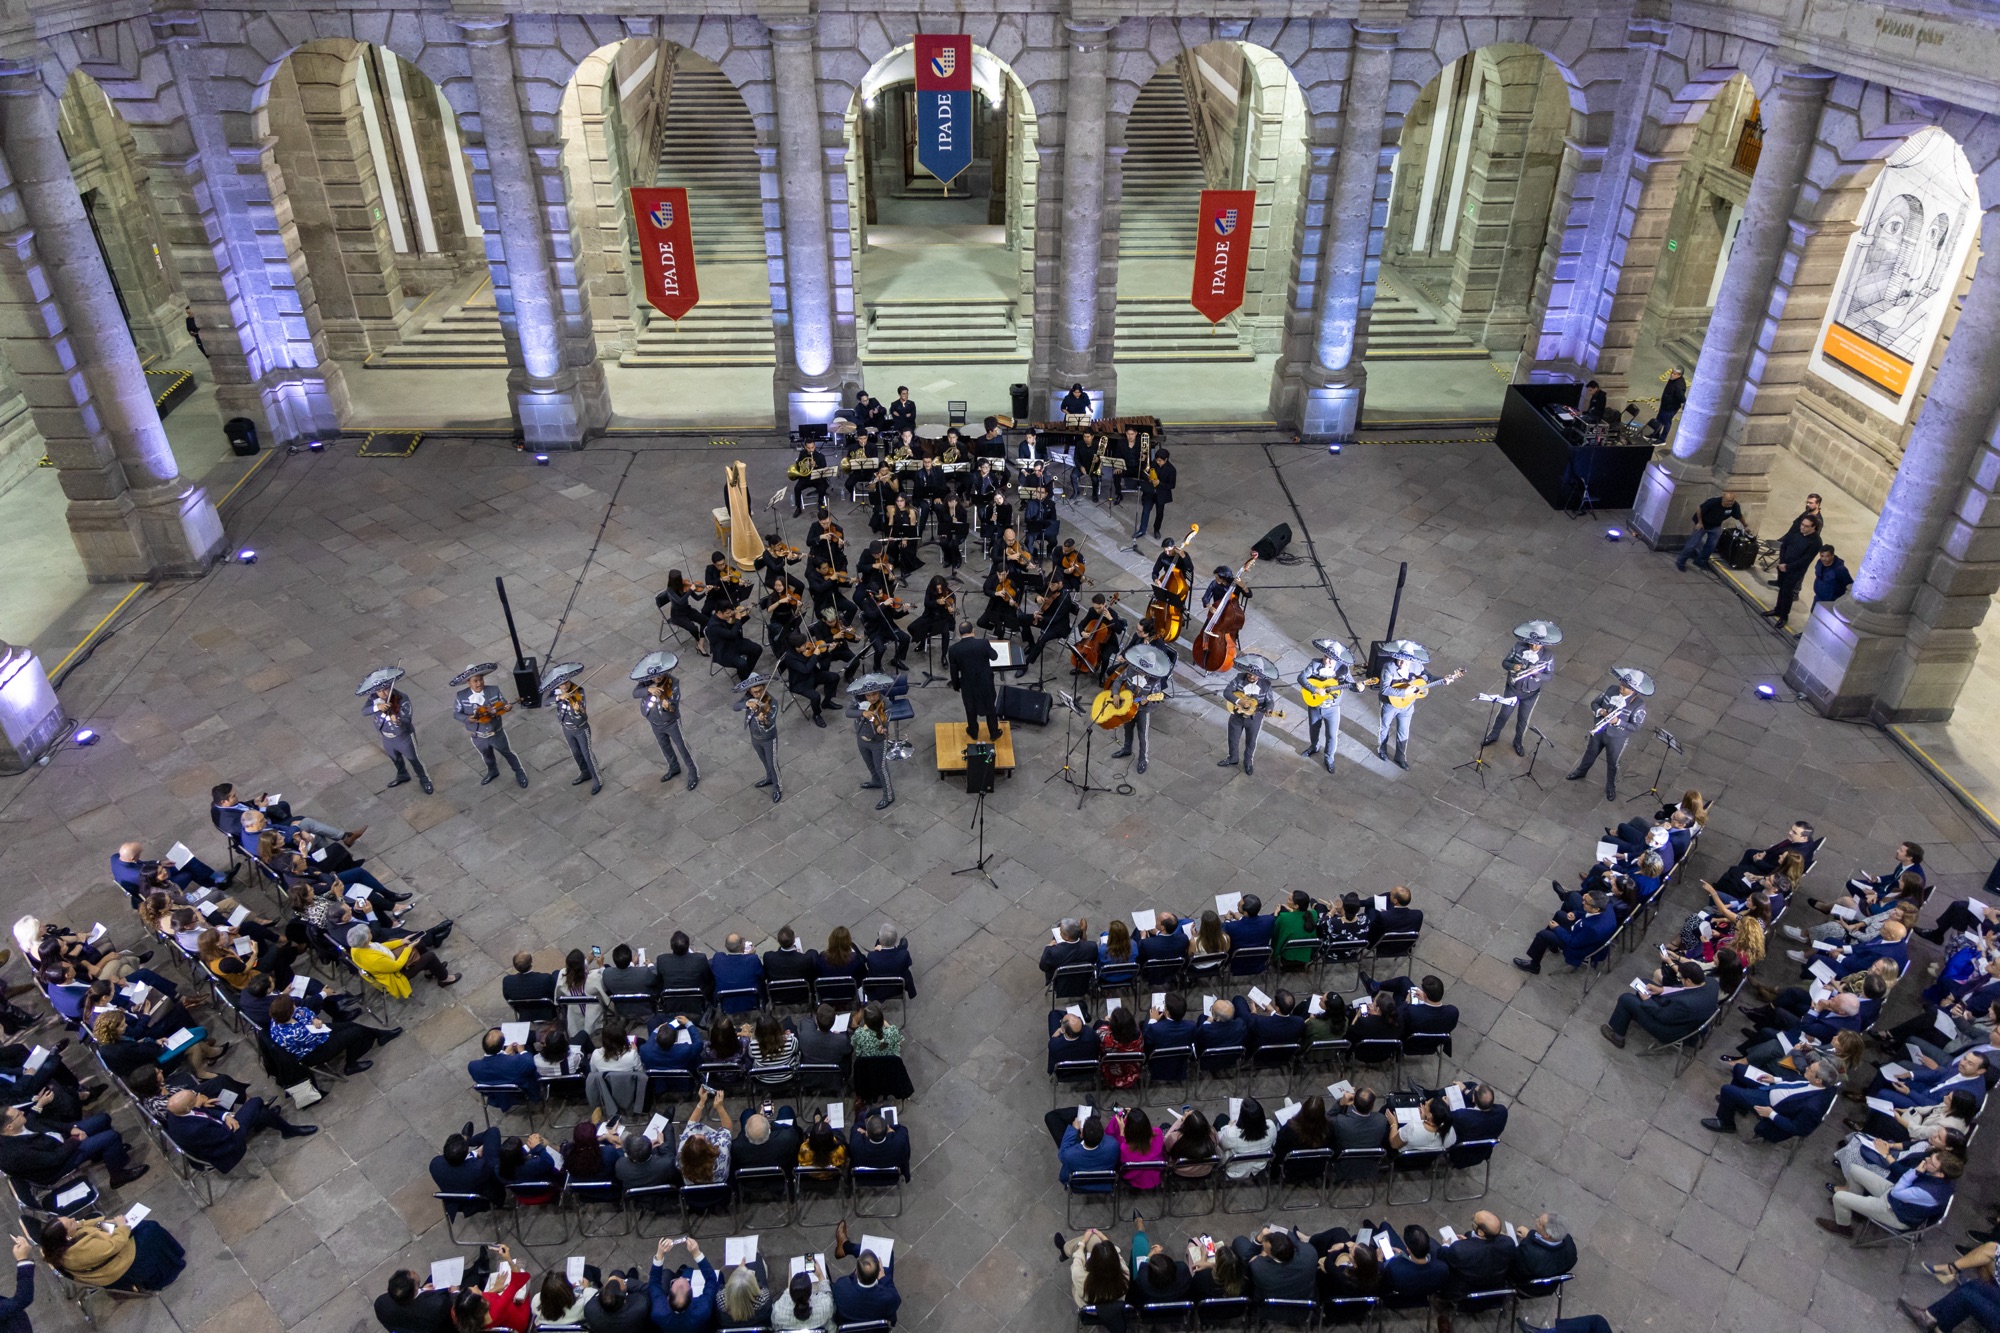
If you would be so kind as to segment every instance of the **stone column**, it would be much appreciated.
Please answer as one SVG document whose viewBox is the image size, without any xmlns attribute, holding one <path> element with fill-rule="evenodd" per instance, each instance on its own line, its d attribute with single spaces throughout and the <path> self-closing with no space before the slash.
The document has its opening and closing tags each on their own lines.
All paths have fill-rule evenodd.
<svg viewBox="0 0 2000 1333">
<path fill-rule="evenodd" d="M 833 278 L 829 246 L 826 159 L 820 113 L 815 19 L 808 16 L 767 22 L 773 53 L 774 108 L 778 138 L 777 163 L 782 196 L 784 298 L 791 338 L 793 366 L 781 368 L 774 389 L 780 415 L 793 430 L 803 423 L 825 423 L 841 404 L 840 377 L 835 361 Z"/>
<path fill-rule="evenodd" d="M 486 227 L 489 263 L 496 269 L 494 285 L 504 328 L 511 330 L 510 353 L 518 347 L 519 363 L 510 369 L 508 380 L 512 412 L 524 440 L 531 448 L 579 448 L 608 424 L 610 409 L 602 368 L 593 358 L 580 365 L 566 364 L 562 310 L 547 237 L 547 216 L 537 183 L 537 167 L 518 96 L 519 81 L 507 17 L 454 17 L 464 33 L 478 106 L 482 164 L 492 193 L 493 225 Z"/>
<path fill-rule="evenodd" d="M 0 141 L 30 233 L 16 241 L 25 250 L 30 242 L 40 272 L 50 283 L 74 352 L 76 373 L 86 378 L 92 413 L 83 433 L 107 437 L 124 486 L 92 486 L 90 499 L 109 501 L 113 511 L 92 516 L 92 535 L 72 525 L 93 577 L 190 577 L 204 572 L 223 551 L 223 526 L 205 490 L 181 477 L 110 278 L 93 237 L 57 131 L 53 97 L 46 90 L 39 65 L 33 60 L 0 61 Z M 100 564 L 88 547 L 102 535 L 114 543 Z M 45 438 L 77 432 L 43 428 Z M 145 568 L 134 571 L 127 562 L 134 555 Z M 130 536 L 137 536 L 137 550 L 125 546 Z M 129 504 L 126 516 L 114 513 Z"/>
<path fill-rule="evenodd" d="M 1982 527 L 1994 478 L 1973 474 L 1973 463 L 1992 442 L 2000 405 L 2000 260 L 1981 260 L 1856 574 L 1851 597 L 1829 607 L 1816 607 L 1799 641 L 1787 678 L 1829 716 L 1871 715 L 1880 721 L 1938 720 L 1948 716 L 1977 649 L 1968 625 L 1947 625 L 1940 614 L 1948 600 L 1991 589 L 1997 544 Z M 1987 213 L 1981 254 L 1991 257 L 2000 241 L 2000 212 Z"/>
<path fill-rule="evenodd" d="M 1833 74 L 1811 67 L 1789 67 L 1782 72 L 1773 95 L 1764 101 L 1765 139 L 1734 248 L 1689 387 L 1689 399 L 1677 423 L 1671 457 L 1649 465 L 1634 507 L 1633 526 L 1642 538 L 1655 547 L 1680 541 L 1711 477 L 1725 431 L 1742 398 L 1753 343 L 1764 322 L 1791 227 L 1791 221 Z"/>
<path fill-rule="evenodd" d="M 270 193 L 265 157 L 275 150 L 271 141 L 239 147 L 229 141 L 227 123 L 201 61 L 199 16 L 185 12 L 155 15 L 151 22 L 168 55 L 181 115 L 172 123 L 134 128 L 172 154 L 150 159 L 148 172 L 172 258 L 205 339 L 220 415 L 261 417 L 266 440 L 276 446 L 314 435 L 337 433 L 349 397 L 337 362 L 323 361 L 310 333 Z"/>
<path fill-rule="evenodd" d="M 65 716 L 38 657 L 32 650 L 0 642 L 0 774 L 18 774 L 28 769 L 50 748 L 61 731 Z"/>
<path fill-rule="evenodd" d="M 1060 152 L 1062 169 L 1055 326 L 1049 381 L 1039 386 L 1035 401 L 1053 407 L 1072 382 L 1103 393 L 1104 412 L 1111 415 L 1115 398 L 1115 367 L 1099 361 L 1101 298 L 1109 83 L 1109 25 L 1065 20 L 1066 55 Z"/>
<path fill-rule="evenodd" d="M 1361 358 L 1363 314 L 1362 305 L 1381 169 L 1383 138 L 1392 63 L 1400 29 L 1355 25 L 1339 144 L 1334 168 L 1314 334 L 1313 363 L 1307 371 L 1299 429 L 1303 436 L 1316 441 L 1352 440 L 1360 415 L 1367 380 Z"/>
</svg>

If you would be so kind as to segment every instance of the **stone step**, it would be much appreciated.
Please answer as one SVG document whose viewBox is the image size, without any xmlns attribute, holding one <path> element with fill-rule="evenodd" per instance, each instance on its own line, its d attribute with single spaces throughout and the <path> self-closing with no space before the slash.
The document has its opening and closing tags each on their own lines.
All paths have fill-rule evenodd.
<svg viewBox="0 0 2000 1333">
<path fill-rule="evenodd" d="M 1129 362 L 1241 362 L 1253 359 L 1253 354 L 1242 347 L 1233 317 L 1215 326 L 1183 299 L 1172 298 L 1126 298 L 1117 303 L 1114 352 L 1118 360 Z"/>
<path fill-rule="evenodd" d="M 1380 290 L 1371 310 L 1365 360 L 1488 360 L 1489 352 L 1475 340 L 1434 317 L 1406 297 L 1392 291 Z"/>
<path fill-rule="evenodd" d="M 1014 362 L 1022 358 L 1012 302 L 1002 298 L 962 301 L 875 302 L 865 309 L 866 326 L 863 332 L 863 360 L 872 361 L 969 364 Z"/>
<path fill-rule="evenodd" d="M 657 316 L 620 359 L 619 365 L 630 368 L 712 367 L 772 365 L 776 361 L 769 304 L 755 301 L 718 301 L 697 306 L 678 325 Z"/>
</svg>

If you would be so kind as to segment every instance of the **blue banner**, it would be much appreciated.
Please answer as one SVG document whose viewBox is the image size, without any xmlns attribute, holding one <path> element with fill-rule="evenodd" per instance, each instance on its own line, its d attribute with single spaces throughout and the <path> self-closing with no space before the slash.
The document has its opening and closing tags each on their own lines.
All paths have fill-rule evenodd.
<svg viewBox="0 0 2000 1333">
<path fill-rule="evenodd" d="M 970 166 L 973 153 L 973 110 L 971 41 L 963 35 L 920 35 L 915 38 L 917 146 L 917 163 L 943 182 L 950 182 Z"/>
</svg>

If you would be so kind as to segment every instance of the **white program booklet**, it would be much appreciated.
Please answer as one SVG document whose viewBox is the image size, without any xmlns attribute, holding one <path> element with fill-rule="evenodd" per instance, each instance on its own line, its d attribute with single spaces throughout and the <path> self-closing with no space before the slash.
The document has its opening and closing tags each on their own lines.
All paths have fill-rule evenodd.
<svg viewBox="0 0 2000 1333">
<path fill-rule="evenodd" d="M 526 1022 L 505 1022 L 500 1025 L 503 1041 L 507 1046 L 517 1045 L 526 1046 L 530 1035 L 530 1024 Z"/>
<path fill-rule="evenodd" d="M 861 1238 L 860 1247 L 863 1252 L 873 1251 L 885 1270 L 891 1266 L 895 1242 L 891 1239 L 865 1234 Z"/>
<path fill-rule="evenodd" d="M 1214 901 L 1216 909 L 1219 915 L 1226 916 L 1239 910 L 1243 895 L 1239 892 L 1216 894 Z"/>
<path fill-rule="evenodd" d="M 1158 923 L 1156 909 L 1143 909 L 1130 913 L 1131 920 L 1135 929 L 1142 932 L 1149 932 L 1157 929 Z"/>
<path fill-rule="evenodd" d="M 745 1236 L 725 1238 L 724 1266 L 733 1267 L 752 1261 L 757 1257 L 759 1238 L 756 1234 Z"/>
<path fill-rule="evenodd" d="M 463 1280 L 466 1262 L 463 1256 L 456 1256 L 451 1258 L 435 1261 L 431 1264 L 431 1284 L 435 1290 L 443 1290 L 458 1286 Z"/>
<path fill-rule="evenodd" d="M 183 869 L 193 858 L 193 852 L 182 843 L 177 841 L 169 849 L 166 855 L 168 861 L 173 864 L 176 869 Z"/>
</svg>

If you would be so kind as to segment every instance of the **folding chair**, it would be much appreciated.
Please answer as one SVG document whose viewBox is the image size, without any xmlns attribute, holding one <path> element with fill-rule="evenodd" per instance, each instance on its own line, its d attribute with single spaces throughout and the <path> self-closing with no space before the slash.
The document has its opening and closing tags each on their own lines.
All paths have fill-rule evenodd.
<svg viewBox="0 0 2000 1333">
<path fill-rule="evenodd" d="M 968 404 L 966 400 L 947 400 L 948 425 L 963 425 L 967 423 Z"/>
<path fill-rule="evenodd" d="M 1208 1330 L 1225 1328 L 1232 1325 L 1246 1326 L 1250 1315 L 1250 1300 L 1248 1296 L 1225 1297 L 1206 1298 L 1195 1303 L 1197 1324 L 1201 1329 Z"/>
<path fill-rule="evenodd" d="M 1326 1298 L 1322 1300 L 1320 1327 L 1365 1326 L 1375 1318 L 1380 1303 L 1378 1298 L 1373 1296 Z"/>
<path fill-rule="evenodd" d="M 808 1009 L 814 1007 L 810 978 L 789 978 L 777 980 L 767 980 L 765 984 L 765 1002 L 768 1008 L 774 1011 L 784 1008 Z"/>
<path fill-rule="evenodd" d="M 1078 1001 L 1087 1000 L 1096 984 L 1098 967 L 1092 963 L 1077 963 L 1056 967 L 1047 980 L 1046 990 L 1052 1002 L 1051 1008 L 1063 1008 L 1062 1001 Z"/>
<path fill-rule="evenodd" d="M 1445 1155 L 1443 1149 L 1405 1150 L 1392 1154 L 1384 1206 L 1392 1207 L 1402 1204 L 1429 1203 L 1434 1195 L 1437 1175 Z M 1421 1196 L 1397 1197 L 1398 1180 L 1420 1180 L 1424 1186 Z"/>
<path fill-rule="evenodd" d="M 673 1184 L 657 1185 L 627 1188 L 623 1191 L 622 1200 L 628 1219 L 628 1233 L 640 1229 L 639 1222 L 642 1217 L 658 1215 L 668 1205 L 678 1206 L 681 1187 Z"/>
<path fill-rule="evenodd" d="M 857 981 L 850 975 L 820 976 L 813 981 L 813 992 L 816 1004 L 832 1004 L 838 1009 L 845 1008 L 850 1010 L 856 1006 L 859 990 Z"/>
<path fill-rule="evenodd" d="M 623 1209 L 620 1186 L 616 1180 L 594 1181 L 565 1180 L 561 1205 L 575 1218 L 577 1236 L 586 1237 L 626 1234 L 626 1230 L 593 1230 L 590 1219 L 593 1214 L 610 1214 L 630 1226 Z"/>
<path fill-rule="evenodd" d="M 1654 1038 L 1649 1046 L 1637 1052 L 1640 1057 L 1648 1057 L 1672 1051 L 1674 1058 L 1672 1077 L 1677 1079 L 1693 1061 L 1703 1046 L 1723 1011 L 1719 1008 L 1694 1031 L 1679 1039 L 1666 1039 Z"/>
<path fill-rule="evenodd" d="M 1142 1216 L 1151 1211 L 1148 1205 L 1150 1200 L 1161 1196 L 1165 1186 L 1165 1176 L 1171 1169 L 1170 1164 L 1162 1159 L 1136 1159 L 1120 1163 L 1119 1171 L 1120 1214 L 1129 1209 L 1133 1214 Z M 1133 1178 L 1140 1172 L 1154 1173 L 1156 1183 L 1150 1186 L 1142 1186 L 1135 1183 Z"/>
<path fill-rule="evenodd" d="M 1518 1316 L 1521 1303 L 1546 1299 L 1552 1296 L 1556 1302 L 1554 1316 L 1548 1323 L 1560 1323 L 1562 1316 L 1564 1289 L 1574 1276 L 1572 1272 L 1538 1279 L 1522 1280 L 1516 1287 L 1514 1312 Z"/>
<path fill-rule="evenodd" d="M 1404 1043 L 1398 1038 L 1369 1038 L 1353 1044 L 1348 1058 L 1353 1066 L 1388 1073 L 1392 1080 L 1400 1082 Z"/>
<path fill-rule="evenodd" d="M 697 1216 L 707 1219 L 720 1216 L 726 1225 L 733 1226 L 734 1198 L 734 1185 L 728 1181 L 695 1184 L 683 1183 L 679 1188 L 679 1196 L 682 1230 L 688 1234 L 695 1234 L 695 1220 Z"/>
<path fill-rule="evenodd" d="M 1134 1319 L 1139 1326 L 1144 1327 L 1186 1330 L 1192 1328 L 1195 1305 L 1189 1300 L 1138 1303 L 1132 1307 Z"/>
<path fill-rule="evenodd" d="M 793 1175 L 794 1224 L 802 1230 L 818 1223 L 812 1218 L 811 1203 L 831 1199 L 835 1209 L 835 1221 L 847 1212 L 852 1190 L 848 1168 L 823 1172 L 815 1168 L 801 1167 Z"/>
<path fill-rule="evenodd" d="M 503 1117 L 510 1112 L 517 1111 L 525 1113 L 532 1119 L 537 1108 L 533 1096 L 514 1083 L 473 1083 L 473 1090 L 480 1098 L 483 1125 L 489 1129 L 493 1124 L 492 1115 L 497 1111 Z M 496 1103 L 495 1098 L 503 1098 L 506 1104 Z"/>
<path fill-rule="evenodd" d="M 1055 1062 L 1049 1073 L 1052 1110 L 1064 1104 L 1064 1095 L 1066 1090 L 1072 1094 L 1071 1104 L 1076 1104 L 1076 1092 L 1093 1093 L 1097 1086 L 1099 1070 L 1098 1059 L 1083 1060 L 1061 1060 Z"/>
<path fill-rule="evenodd" d="M 1279 1212 L 1324 1207 L 1328 1189 L 1330 1168 L 1335 1159 L 1335 1150 L 1330 1147 L 1294 1149 L 1273 1166 L 1272 1204 Z"/>
<path fill-rule="evenodd" d="M 1203 1176 L 1187 1176 L 1171 1168 L 1162 1178 L 1161 1215 L 1167 1217 L 1183 1217 L 1204 1215 L 1213 1211 L 1217 1177 L 1222 1168 L 1218 1157 Z"/>
<path fill-rule="evenodd" d="M 662 990 L 656 999 L 649 998 L 651 1005 L 648 1012 L 671 1016 L 684 1016 L 698 1021 L 708 1010 L 708 997 L 698 988 L 688 987 Z"/>
<path fill-rule="evenodd" d="M 1119 1212 L 1116 1193 L 1118 1174 L 1115 1169 L 1073 1171 L 1064 1184 L 1066 1225 L 1072 1230 L 1077 1229 L 1076 1211 L 1080 1200 L 1086 1206 L 1100 1201 L 1107 1209 L 1106 1230 L 1116 1225 Z"/>
<path fill-rule="evenodd" d="M 492 1213 L 497 1224 L 498 1216 L 494 1202 L 487 1196 L 474 1193 L 434 1192 L 433 1197 L 441 1203 L 447 1225 L 447 1234 L 453 1244 L 463 1246 L 502 1244 L 500 1228 L 496 1225 L 491 1236 L 459 1237 L 456 1233 L 456 1223 L 465 1216 Z"/>
<path fill-rule="evenodd" d="M 1466 1293 L 1455 1298 L 1451 1304 L 1453 1314 L 1460 1318 L 1497 1313 L 1496 1328 L 1506 1328 L 1514 1296 L 1514 1288 L 1505 1287 L 1483 1291 Z M 1458 1326 L 1458 1317 L 1452 1322 L 1455 1330 Z"/>
<path fill-rule="evenodd" d="M 1246 1093 L 1255 1093 L 1259 1072 L 1275 1071 L 1282 1076 L 1280 1094 L 1289 1094 L 1301 1063 L 1302 1049 L 1298 1043 L 1273 1043 L 1260 1046 L 1250 1055 L 1247 1068 Z"/>
<path fill-rule="evenodd" d="M 895 1218 L 901 1216 L 904 1206 L 902 1173 L 895 1167 L 868 1167 L 856 1166 L 849 1169 L 850 1197 L 855 1217 Z M 870 1199 L 879 1201 L 885 1199 L 893 1200 L 894 1211 L 877 1211 L 864 1203 Z"/>
<path fill-rule="evenodd" d="M 1460 1141 L 1446 1150 L 1444 1201 L 1453 1202 L 1484 1198 L 1490 1185 L 1490 1169 L 1492 1152 L 1497 1145 L 1496 1139 Z M 1450 1190 L 1453 1177 L 1467 1174 L 1474 1167 L 1482 1167 L 1482 1183 L 1477 1193 L 1455 1194 Z"/>
<path fill-rule="evenodd" d="M 628 992 L 609 995 L 613 1012 L 623 1017 L 646 1017 L 656 1012 L 654 995 L 649 992 Z"/>
<path fill-rule="evenodd" d="M 1223 1213 L 1260 1213 L 1268 1210 L 1272 1191 L 1272 1154 L 1267 1152 L 1232 1155 L 1216 1187 L 1217 1204 Z M 1250 1163 L 1255 1168 L 1241 1177 L 1233 1174 L 1234 1168 Z M 1239 1207 L 1234 1204 L 1245 1198 L 1249 1199 L 1249 1207 Z"/>
<path fill-rule="evenodd" d="M 754 1232 L 766 1227 L 781 1229 L 791 1224 L 793 1205 L 791 1172 L 785 1167 L 775 1165 L 762 1167 L 740 1167 L 735 1170 L 736 1202 L 736 1224 L 741 1231 Z M 762 1210 L 775 1207 L 775 1214 L 767 1214 Z"/>
<path fill-rule="evenodd" d="M 1248 946 L 1235 949 L 1230 955 L 1229 976 L 1235 980 L 1266 976 L 1270 970 L 1272 951 L 1268 946 Z"/>
<path fill-rule="evenodd" d="M 567 1243 L 571 1233 L 568 1218 L 562 1207 L 564 1180 L 555 1180 L 520 1183 L 502 1183 L 507 1195 L 507 1206 L 516 1239 L 524 1246 Z M 538 1215 L 554 1218 L 561 1230 L 553 1240 L 530 1240 L 527 1233 L 532 1219 Z"/>
<path fill-rule="evenodd" d="M 1925 1236 L 1943 1226 L 1949 1218 L 1955 1194 L 1946 1201 L 1944 1210 L 1935 1221 L 1901 1231 L 1891 1230 L 1874 1219 L 1856 1213 L 1855 1220 L 1858 1225 L 1853 1248 L 1874 1248 L 1896 1245 L 1904 1247 L 1903 1262 L 1898 1274 L 1906 1271 L 1918 1245 Z"/>
<path fill-rule="evenodd" d="M 1388 1160 L 1387 1148 L 1365 1149 L 1343 1149 L 1334 1159 L 1326 1206 L 1335 1209 L 1348 1206 L 1338 1198 L 1345 1188 L 1365 1186 L 1365 1192 L 1357 1204 L 1362 1207 L 1372 1202 L 1377 1182 L 1381 1179 Z"/>
<path fill-rule="evenodd" d="M 1442 1073 L 1444 1056 L 1452 1054 L 1452 1034 L 1413 1034 L 1404 1038 L 1402 1044 L 1405 1077 L 1408 1072 L 1407 1061 L 1413 1057 L 1420 1059 L 1429 1056 L 1435 1059 L 1433 1078 L 1427 1086 L 1435 1087 L 1443 1084 Z"/>
<path fill-rule="evenodd" d="M 1409 959 L 1413 954 L 1419 939 L 1419 933 L 1393 931 L 1384 933 L 1372 942 L 1369 948 L 1370 967 L 1366 969 L 1375 975 L 1382 975 L 1384 960 Z"/>
<path fill-rule="evenodd" d="M 1143 1092 L 1148 1057 L 1143 1050 L 1126 1052 L 1107 1051 L 1100 1057 L 1100 1071 L 1107 1087 L 1117 1089 L 1120 1080 L 1112 1075 L 1114 1071 L 1128 1068 L 1136 1072 L 1134 1081 L 1124 1086 L 1123 1094 L 1136 1098 Z"/>
<path fill-rule="evenodd" d="M 908 985 L 902 976 L 898 975 L 868 975 L 860 981 L 861 999 L 868 1003 L 880 1003 L 895 1002 L 897 1006 L 895 1018 L 899 1025 L 907 1020 Z"/>
<path fill-rule="evenodd" d="M 1157 1047 L 1147 1053 L 1147 1068 L 1144 1082 L 1149 1089 L 1177 1085 L 1191 1089 L 1194 1069 L 1194 1048 L 1190 1046 Z"/>
<path fill-rule="evenodd" d="M 1214 1095 L 1219 1084 L 1225 1086 L 1242 1070 L 1246 1057 L 1245 1048 L 1239 1045 L 1211 1047 L 1199 1053 L 1197 1063 L 1200 1073 L 1207 1084 L 1210 1095 Z"/>
<path fill-rule="evenodd" d="M 1310 1299 L 1267 1298 L 1259 1299 L 1255 1309 L 1254 1327 L 1260 1331 L 1276 1327 L 1304 1329 L 1312 1327 L 1317 1310 L 1317 1302 Z"/>
</svg>

